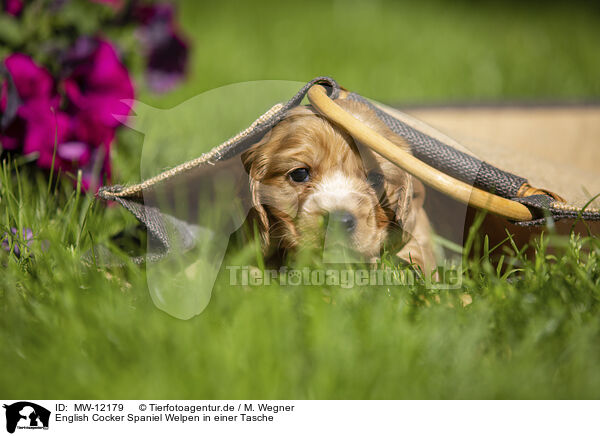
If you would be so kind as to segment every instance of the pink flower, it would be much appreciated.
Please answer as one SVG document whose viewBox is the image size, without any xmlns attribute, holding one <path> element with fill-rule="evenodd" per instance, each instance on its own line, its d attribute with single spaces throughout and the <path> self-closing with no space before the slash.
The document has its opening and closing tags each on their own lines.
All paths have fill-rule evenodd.
<svg viewBox="0 0 600 436">
<path fill-rule="evenodd" d="M 137 19 L 142 25 L 139 31 L 140 38 L 145 47 L 148 58 L 146 77 L 150 88 L 156 92 L 167 92 L 183 79 L 186 70 L 188 57 L 188 45 L 178 33 L 174 21 L 174 10 L 171 4 L 160 4 L 138 6 L 134 12 Z"/>
<path fill-rule="evenodd" d="M 0 140 L 2 148 L 12 150 L 21 148 L 25 155 L 33 154 L 37 156 L 37 165 L 43 168 L 56 168 L 75 173 L 78 169 L 82 169 L 82 182 L 85 189 L 96 189 L 100 184 L 102 176 L 110 177 L 110 150 L 120 118 L 126 117 L 132 108 L 121 100 L 130 101 L 134 98 L 133 84 L 126 68 L 120 61 L 113 46 L 105 41 L 82 37 L 60 61 L 66 74 L 59 87 L 64 93 L 63 98 L 56 93 L 54 80 L 46 70 L 38 65 L 28 56 L 21 54 L 12 54 L 4 62 L 7 79 L 0 88 Z"/>
<path fill-rule="evenodd" d="M 69 162 L 85 163 L 89 161 L 91 151 L 90 147 L 87 143 L 79 141 L 71 141 L 69 142 L 64 142 L 58 146 L 57 153 L 59 158 L 64 161 Z"/>
<path fill-rule="evenodd" d="M 87 110 L 75 112 L 72 117 L 72 131 L 77 140 L 93 145 L 96 147 L 101 146 L 108 149 L 113 141 L 115 134 L 115 128 L 102 123 L 93 111 Z"/>
<path fill-rule="evenodd" d="M 110 178 L 110 152 L 116 129 L 120 124 L 118 120 L 128 115 L 131 109 L 129 105 L 120 101 L 134 99 L 134 93 L 132 81 L 127 70 L 120 61 L 113 46 L 106 41 L 87 38 L 81 38 L 65 57 L 65 64 L 73 70 L 62 83 L 70 105 L 66 111 L 72 114 L 71 131 L 74 141 L 92 146 L 85 153 L 80 146 L 79 167 L 83 169 L 83 183 L 86 188 L 98 187 L 100 182 L 98 171 Z M 74 150 L 70 146 L 69 153 Z"/>
<path fill-rule="evenodd" d="M 2 0 L 3 10 L 8 14 L 14 16 L 19 16 L 22 10 L 23 6 L 23 1 L 19 0 L 4 0 L 3 2 Z"/>
<path fill-rule="evenodd" d="M 69 76 L 65 79 L 63 84 L 66 95 L 73 104 L 79 111 L 86 112 L 88 119 L 93 119 L 106 127 L 115 127 L 119 125 L 116 117 L 125 117 L 130 113 L 130 107 L 126 104 L 122 103 L 121 100 L 134 98 L 133 84 L 127 70 L 120 61 L 115 50 L 111 44 L 102 40 L 98 40 L 94 51 L 80 60 Z"/>
<path fill-rule="evenodd" d="M 37 165 L 43 168 L 51 168 L 54 160 L 54 168 L 74 173 L 81 168 L 83 189 L 96 189 L 100 184 L 102 175 L 110 177 L 110 150 L 118 123 L 114 115 L 127 116 L 130 110 L 128 105 L 122 104 L 120 99 L 133 99 L 133 87 L 127 71 L 117 58 L 115 50 L 108 43 L 87 39 L 75 46 L 63 60 L 69 74 L 62 84 L 67 98 L 61 108 L 61 99 L 54 91 L 54 83 L 48 72 L 34 63 L 28 56 L 17 54 L 10 56 L 5 62 L 8 79 L 0 89 L 0 110 L 2 115 L 9 112 L 9 106 L 14 109 L 9 121 L 0 134 L 3 148 L 13 150 L 21 148 L 24 155 L 37 154 Z"/>
<path fill-rule="evenodd" d="M 72 66 L 72 71 L 63 83 L 64 90 L 72 106 L 68 111 L 73 114 L 72 123 L 72 132 L 77 141 L 93 145 L 93 149 L 86 156 L 90 157 L 82 161 L 84 186 L 99 186 L 99 175 L 93 171 L 101 168 L 106 176 L 110 178 L 110 152 L 115 130 L 119 123 L 118 118 L 126 117 L 130 113 L 131 107 L 120 100 L 129 100 L 134 98 L 133 84 L 127 70 L 120 61 L 114 48 L 107 41 L 81 38 L 66 57 L 66 62 Z"/>
<path fill-rule="evenodd" d="M 18 148 L 25 142 L 32 143 L 27 138 L 31 125 L 36 121 L 27 119 L 38 110 L 49 111 L 52 106 L 58 106 L 58 98 L 52 98 L 53 81 L 48 71 L 38 65 L 28 56 L 19 53 L 9 56 L 4 63 L 9 77 L 3 82 L 0 94 L 0 112 L 2 112 L 2 127 L 4 127 L 0 133 L 0 141 L 4 149 L 13 150 Z M 14 92 L 9 93 L 9 83 Z M 43 147 L 39 145 L 35 146 L 36 150 Z"/>
<path fill-rule="evenodd" d="M 37 100 L 27 103 L 20 107 L 18 113 L 20 117 L 26 121 L 26 127 L 23 148 L 24 155 L 34 154 L 38 154 L 37 165 L 43 168 L 51 168 L 55 147 L 64 142 L 68 139 L 70 131 L 70 120 L 67 114 L 58 110 L 56 102 L 52 102 L 48 100 Z M 60 168 L 67 169 L 58 158 L 55 162 L 55 167 Z"/>
<path fill-rule="evenodd" d="M 11 75 L 20 98 L 24 102 L 35 99 L 50 99 L 52 93 L 53 83 L 52 77 L 46 69 L 37 65 L 30 57 L 20 53 L 16 53 L 9 56 L 5 61 L 6 68 Z"/>
</svg>

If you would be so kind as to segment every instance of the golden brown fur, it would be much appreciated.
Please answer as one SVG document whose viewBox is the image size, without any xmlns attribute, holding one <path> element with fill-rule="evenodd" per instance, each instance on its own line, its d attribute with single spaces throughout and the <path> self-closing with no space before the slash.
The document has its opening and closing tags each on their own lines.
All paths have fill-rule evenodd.
<svg viewBox="0 0 600 436">
<path fill-rule="evenodd" d="M 293 109 L 265 138 L 242 155 L 243 163 L 250 176 L 250 188 L 253 206 L 256 212 L 263 248 L 266 253 L 275 248 L 293 250 L 305 245 L 314 245 L 322 242 L 327 230 L 322 217 L 343 212 L 348 219 L 344 223 L 351 222 L 343 244 L 370 261 L 378 256 L 383 243 L 397 234 L 398 256 L 427 270 L 434 266 L 428 220 L 422 208 L 424 191 L 420 182 L 366 147 L 356 143 L 347 133 L 316 113 L 311 107 L 303 106 Z M 338 104 L 369 126 L 385 136 L 399 146 L 409 150 L 408 145 L 390 130 L 370 111 L 361 104 L 339 99 Z M 299 169 L 308 175 L 306 181 L 298 182 L 293 180 L 293 171 Z"/>
</svg>

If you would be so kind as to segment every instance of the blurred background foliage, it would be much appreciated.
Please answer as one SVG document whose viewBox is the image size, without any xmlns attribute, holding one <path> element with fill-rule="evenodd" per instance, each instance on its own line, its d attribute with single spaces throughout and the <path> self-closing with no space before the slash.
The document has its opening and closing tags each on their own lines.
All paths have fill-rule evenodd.
<svg viewBox="0 0 600 436">
<path fill-rule="evenodd" d="M 344 86 L 365 96 L 389 103 L 416 103 L 448 101 L 529 100 L 586 100 L 600 95 L 600 59 L 597 48 L 600 37 L 600 8 L 592 2 L 554 2 L 386 1 L 382 0 L 364 1 L 347 0 L 325 1 L 308 0 L 301 2 L 206 2 L 178 1 L 181 24 L 193 41 L 190 71 L 191 80 L 165 100 L 153 100 L 167 105 L 214 87 L 235 82 L 266 79 L 304 81 L 320 75 L 331 75 Z"/>
</svg>

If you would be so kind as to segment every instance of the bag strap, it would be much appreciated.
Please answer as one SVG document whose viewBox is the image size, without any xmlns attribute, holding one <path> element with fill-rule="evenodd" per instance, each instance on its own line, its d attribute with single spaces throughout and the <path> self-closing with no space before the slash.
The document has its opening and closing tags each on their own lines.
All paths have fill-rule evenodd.
<svg viewBox="0 0 600 436">
<path fill-rule="evenodd" d="M 418 171 L 422 174 L 421 180 L 453 198 L 467 204 L 482 208 L 509 219 L 522 226 L 535 226 L 545 224 L 548 216 L 555 220 L 566 219 L 600 221 L 600 210 L 589 207 L 595 196 L 583 207 L 568 204 L 561 196 L 548 190 L 531 186 L 526 178 L 504 171 L 450 145 L 453 141 L 424 124 L 398 111 L 373 104 L 358 94 L 350 93 L 342 89 L 339 97 L 360 102 L 370 108 L 392 131 L 410 143 L 412 154 L 404 152 L 401 156 L 396 156 L 396 160 L 384 155 L 394 163 L 414 175 L 413 171 Z M 373 143 L 385 138 L 376 138 L 374 132 L 340 107 L 332 99 L 322 95 L 322 91 L 315 86 L 309 90 L 308 97 L 315 108 L 325 116 L 335 121 L 330 115 L 333 111 L 344 119 L 347 124 L 341 126 L 350 131 L 347 126 L 353 126 L 367 133 L 363 139 L 364 143 L 377 151 L 374 147 L 383 145 L 382 152 L 398 154 L 393 144 Z"/>
<path fill-rule="evenodd" d="M 411 154 L 398 147 L 380 134 L 364 124 L 343 109 L 327 96 L 325 89 L 317 85 L 312 87 L 308 92 L 309 101 L 321 114 L 346 130 L 356 139 L 404 170 L 435 189 L 463 203 L 487 210 L 506 218 L 518 221 L 527 221 L 533 219 L 531 211 L 524 205 L 481 189 L 457 179 L 442 171 L 429 165 Z"/>
</svg>

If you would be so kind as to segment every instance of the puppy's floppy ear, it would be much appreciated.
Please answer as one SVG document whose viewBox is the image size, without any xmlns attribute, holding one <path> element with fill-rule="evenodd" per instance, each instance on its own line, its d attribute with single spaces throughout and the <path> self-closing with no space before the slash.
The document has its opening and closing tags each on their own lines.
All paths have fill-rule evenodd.
<svg viewBox="0 0 600 436">
<path fill-rule="evenodd" d="M 267 252 L 269 246 L 270 238 L 269 227 L 270 229 L 268 214 L 263 204 L 261 193 L 260 185 L 266 174 L 268 158 L 262 151 L 262 147 L 268 140 L 268 135 L 241 155 L 242 162 L 249 176 L 249 185 L 250 200 L 252 208 L 251 214 L 254 214 L 257 222 L 261 245 L 263 253 Z"/>
<path fill-rule="evenodd" d="M 422 208 L 424 202 L 425 190 L 423 184 L 417 179 L 410 175 L 406 174 L 406 181 L 400 189 L 398 195 L 398 199 L 395 211 L 395 222 L 406 232 L 410 232 L 414 227 L 418 210 Z"/>
<path fill-rule="evenodd" d="M 433 251 L 433 243 L 431 237 L 431 229 L 428 218 L 423 207 L 425 196 L 425 188 L 421 181 L 408 175 L 410 188 L 399 197 L 398 206 L 396 213 L 396 219 L 402 228 L 403 232 L 403 239 L 405 244 L 401 250 L 397 253 L 398 257 L 410 263 L 411 262 L 420 266 L 425 274 L 429 274 L 435 266 L 435 257 Z"/>
</svg>

